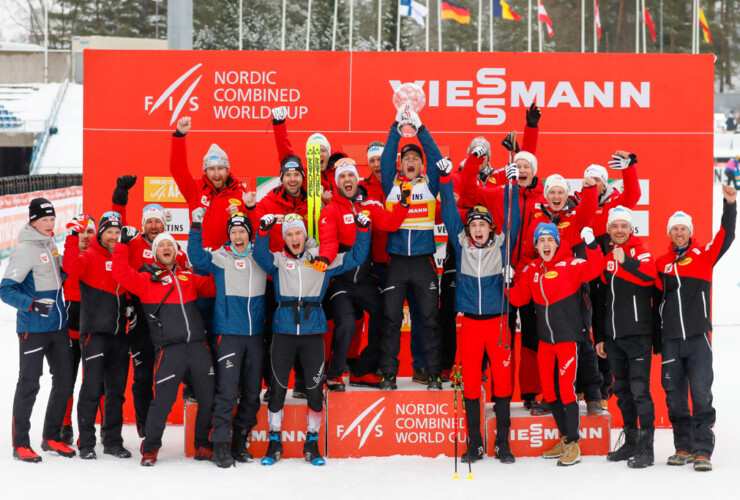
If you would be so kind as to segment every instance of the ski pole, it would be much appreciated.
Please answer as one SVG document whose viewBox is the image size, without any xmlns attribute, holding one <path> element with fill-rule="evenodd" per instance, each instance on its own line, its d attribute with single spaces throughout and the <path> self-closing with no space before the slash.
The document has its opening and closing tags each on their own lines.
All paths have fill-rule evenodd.
<svg viewBox="0 0 740 500">
<path fill-rule="evenodd" d="M 457 467 L 458 449 L 458 427 L 457 394 L 457 365 L 453 365 L 452 374 L 452 380 L 454 399 L 454 468 L 454 472 L 453 479 L 459 479 Z"/>
<path fill-rule="evenodd" d="M 501 307 L 502 319 L 500 326 L 499 345 L 501 345 L 501 340 L 503 335 L 504 327 L 508 328 L 508 304 L 506 296 L 506 292 L 509 288 L 505 275 L 509 270 L 511 259 L 511 241 L 510 237 L 511 223 L 511 209 L 513 190 L 511 181 L 507 179 L 508 209 L 506 216 L 505 231 L 505 249 L 504 280 L 501 301 Z M 513 163 L 513 156 L 517 146 L 516 135 L 516 130 L 510 134 L 511 139 L 511 146 L 513 148 L 509 150 L 509 164 Z M 506 347 L 508 350 L 509 344 L 509 335 L 507 330 L 507 338 Z"/>
<path fill-rule="evenodd" d="M 469 435 L 467 431 L 467 417 L 465 405 L 463 403 L 463 414 L 465 419 L 466 429 L 466 441 L 468 457 L 468 463 L 469 473 L 467 477 L 468 481 L 473 479 L 472 470 L 472 459 L 471 455 L 473 452 L 471 449 L 470 444 Z M 464 391 L 464 381 L 462 380 L 461 369 L 461 362 L 458 366 L 459 381 L 461 381 L 460 386 L 461 393 Z"/>
</svg>

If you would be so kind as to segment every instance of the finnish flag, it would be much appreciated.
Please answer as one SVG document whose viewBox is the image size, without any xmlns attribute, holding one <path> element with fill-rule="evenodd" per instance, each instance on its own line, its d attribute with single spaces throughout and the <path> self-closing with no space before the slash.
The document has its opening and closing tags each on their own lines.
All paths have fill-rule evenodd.
<svg viewBox="0 0 740 500">
<path fill-rule="evenodd" d="M 427 14 L 427 8 L 422 4 L 414 0 L 400 0 L 400 13 L 401 15 L 410 17 L 423 27 L 425 24 L 425 18 Z"/>
</svg>

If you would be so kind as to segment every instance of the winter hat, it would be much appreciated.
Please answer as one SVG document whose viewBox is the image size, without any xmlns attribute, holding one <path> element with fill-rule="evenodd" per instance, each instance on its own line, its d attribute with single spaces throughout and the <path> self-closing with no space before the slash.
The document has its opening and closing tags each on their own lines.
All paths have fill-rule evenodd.
<svg viewBox="0 0 740 500">
<path fill-rule="evenodd" d="M 557 227 L 554 223 L 540 223 L 537 227 L 534 234 L 534 245 L 536 246 L 538 239 L 543 236 L 548 235 L 554 237 L 558 245 L 560 245 L 560 235 L 559 231 Z"/>
<path fill-rule="evenodd" d="M 423 162 L 424 160 L 424 156 L 422 150 L 418 145 L 414 144 L 406 144 L 401 150 L 401 151 L 400 155 L 401 161 L 405 155 L 406 154 L 410 152 L 414 152 L 418 154 L 422 160 Z"/>
<path fill-rule="evenodd" d="M 619 220 L 626 221 L 634 231 L 634 226 L 632 220 L 632 212 L 629 208 L 619 205 L 609 210 L 608 216 L 607 227 L 607 232 L 613 221 L 614 222 Z"/>
<path fill-rule="evenodd" d="M 533 171 L 533 175 L 537 176 L 537 158 L 533 154 L 526 151 L 521 151 L 514 156 L 513 161 L 515 162 L 520 159 L 524 159 L 530 163 Z"/>
<path fill-rule="evenodd" d="M 308 144 L 313 141 L 318 141 L 320 146 L 324 146 L 329 154 L 331 151 L 330 143 L 324 135 L 320 133 L 314 133 L 308 138 L 306 146 L 308 155 Z"/>
<path fill-rule="evenodd" d="M 96 231 L 96 223 L 91 215 L 87 213 L 84 214 L 87 216 L 87 224 L 86 229 L 92 229 L 95 233 Z"/>
<path fill-rule="evenodd" d="M 670 229 L 674 226 L 679 225 L 684 225 L 688 227 L 691 235 L 693 235 L 693 228 L 692 217 L 684 212 L 680 211 L 676 211 L 669 219 L 667 229 L 668 234 L 670 233 Z"/>
<path fill-rule="evenodd" d="M 297 227 L 299 228 L 307 235 L 306 227 L 303 218 L 298 214 L 292 213 L 284 216 L 282 223 L 282 234 L 284 239 L 287 231 L 292 228 Z"/>
<path fill-rule="evenodd" d="M 584 170 L 584 177 L 589 178 L 597 178 L 601 180 L 606 185 L 608 185 L 608 173 L 605 167 L 596 164 L 592 164 Z"/>
<path fill-rule="evenodd" d="M 568 183 L 561 175 L 557 174 L 553 174 L 548 177 L 545 182 L 544 195 L 547 196 L 548 191 L 553 187 L 560 187 L 565 190 L 566 194 L 570 194 L 570 187 Z"/>
<path fill-rule="evenodd" d="M 353 159 L 349 158 L 343 158 L 336 162 L 335 169 L 335 183 L 338 184 L 339 175 L 344 172 L 353 172 L 359 181 L 359 175 L 356 167 L 356 163 Z"/>
<path fill-rule="evenodd" d="M 251 238 L 252 232 L 252 227 L 251 222 L 247 216 L 241 212 L 236 212 L 230 216 L 227 222 L 227 238 L 230 234 L 230 232 L 233 227 L 244 227 L 247 231 Z"/>
<path fill-rule="evenodd" d="M 56 215 L 55 210 L 51 202 L 44 198 L 36 198 L 31 201 L 29 208 L 29 221 L 33 221 L 43 217 Z"/>
<path fill-rule="evenodd" d="M 288 155 L 282 159 L 280 170 L 280 179 L 282 180 L 283 174 L 290 171 L 294 171 L 299 172 L 305 179 L 305 173 L 301 158 L 295 155 Z"/>
<path fill-rule="evenodd" d="M 490 150 L 491 152 L 490 143 L 482 136 L 478 136 L 473 139 L 469 145 L 466 154 L 470 156 L 470 153 L 474 147 L 479 146 L 485 149 L 487 155 L 490 159 Z"/>
<path fill-rule="evenodd" d="M 103 214 L 98 223 L 97 238 L 98 236 L 98 240 L 104 232 L 109 228 L 115 227 L 119 228 L 119 229 L 123 227 L 120 214 L 114 211 L 110 211 Z"/>
<path fill-rule="evenodd" d="M 488 209 L 485 206 L 477 205 L 472 207 L 467 211 L 466 218 L 466 225 L 469 225 L 472 221 L 477 220 L 482 220 L 488 223 L 492 226 L 494 224 L 492 216 Z"/>
<path fill-rule="evenodd" d="M 368 162 L 372 158 L 377 156 L 381 156 L 383 152 L 384 148 L 384 143 L 377 141 L 372 141 L 368 146 L 367 150 L 367 154 Z"/>
<path fill-rule="evenodd" d="M 152 253 L 156 256 L 157 249 L 159 244 L 166 240 L 171 241 L 177 251 L 178 247 L 175 239 L 169 232 L 164 232 L 157 235 L 152 243 Z"/>
<path fill-rule="evenodd" d="M 164 210 L 162 206 L 158 204 L 150 204 L 145 206 L 142 212 L 142 228 L 144 227 L 147 220 L 154 218 L 159 219 L 166 228 L 166 218 Z"/>
<path fill-rule="evenodd" d="M 203 170 L 205 170 L 209 167 L 223 166 L 230 169 L 228 158 L 226 154 L 218 145 L 214 143 L 210 147 L 208 151 L 203 160 Z"/>
</svg>

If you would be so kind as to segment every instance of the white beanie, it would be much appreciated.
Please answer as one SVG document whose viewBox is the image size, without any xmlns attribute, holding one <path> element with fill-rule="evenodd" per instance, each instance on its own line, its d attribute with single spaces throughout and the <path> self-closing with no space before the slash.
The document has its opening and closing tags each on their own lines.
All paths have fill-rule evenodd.
<svg viewBox="0 0 740 500">
<path fill-rule="evenodd" d="M 515 155 L 513 159 L 515 163 L 518 159 L 524 159 L 530 163 L 533 171 L 533 175 L 537 176 L 537 158 L 533 154 L 526 151 L 521 151 Z"/>
<path fill-rule="evenodd" d="M 693 228 L 692 217 L 684 212 L 680 211 L 677 211 L 670 217 L 668 222 L 667 229 L 668 234 L 670 235 L 670 230 L 673 226 L 680 225 L 684 225 L 688 227 L 691 235 L 693 235 Z"/>
<path fill-rule="evenodd" d="M 301 229 L 307 237 L 307 232 L 305 224 L 303 219 L 300 215 L 296 214 L 287 214 L 282 221 L 282 234 L 284 239 L 287 231 L 292 228 L 297 227 Z M 290 220 L 285 221 L 289 218 Z"/>
<path fill-rule="evenodd" d="M 159 219 L 166 228 L 166 216 L 163 207 L 157 204 L 150 204 L 143 208 L 142 217 L 142 228 L 143 228 L 147 220 L 154 218 Z"/>
<path fill-rule="evenodd" d="M 544 189 L 544 195 L 546 196 L 549 190 L 553 187 L 559 186 L 565 190 L 566 194 L 570 194 L 570 187 L 567 181 L 559 174 L 552 174 L 546 179 Z"/>
<path fill-rule="evenodd" d="M 589 178 L 597 178 L 602 180 L 602 181 L 606 186 L 608 183 L 608 173 L 605 167 L 593 164 L 585 169 L 584 173 L 584 177 Z"/>
<path fill-rule="evenodd" d="M 157 246 L 165 240 L 168 240 L 172 242 L 177 252 L 178 246 L 174 238 L 171 234 L 167 232 L 163 232 L 156 236 L 152 244 L 152 252 L 156 258 Z"/>
<path fill-rule="evenodd" d="M 335 183 L 338 184 L 339 175 L 344 172 L 354 172 L 355 176 L 359 179 L 359 175 L 356 167 L 356 163 L 353 159 L 349 158 L 341 158 L 336 162 L 335 167 Z"/>
<path fill-rule="evenodd" d="M 377 156 L 381 156 L 384 150 L 384 146 L 376 145 L 371 145 L 367 150 L 367 157 L 368 161 L 372 158 L 376 157 Z"/>
<path fill-rule="evenodd" d="M 634 226 L 632 220 L 632 212 L 629 208 L 619 205 L 609 210 L 608 216 L 607 227 L 606 226 L 607 231 L 613 222 L 619 220 L 626 221 L 634 231 Z"/>
<path fill-rule="evenodd" d="M 306 154 L 308 154 L 308 144 L 313 141 L 318 141 L 319 145 L 326 148 L 327 152 L 331 153 L 330 143 L 324 135 L 320 133 L 314 133 L 308 138 L 306 146 L 306 150 L 307 150 Z"/>
<path fill-rule="evenodd" d="M 203 160 L 203 170 L 205 170 L 209 167 L 223 166 L 230 169 L 228 158 L 226 154 L 218 145 L 214 143 L 210 147 L 208 151 Z"/>
</svg>

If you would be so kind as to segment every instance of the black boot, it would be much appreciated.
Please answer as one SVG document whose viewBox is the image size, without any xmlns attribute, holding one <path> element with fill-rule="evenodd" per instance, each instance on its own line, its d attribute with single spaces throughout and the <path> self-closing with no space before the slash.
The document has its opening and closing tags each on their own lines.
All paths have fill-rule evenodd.
<svg viewBox="0 0 740 500">
<path fill-rule="evenodd" d="M 215 462 L 218 467 L 223 468 L 227 468 L 235 466 L 235 462 L 233 458 L 229 449 L 229 444 L 225 442 L 220 442 L 218 443 L 214 443 L 212 460 Z"/>
<path fill-rule="evenodd" d="M 515 458 L 510 449 L 508 438 L 510 423 L 510 405 L 511 397 L 499 398 L 501 397 L 495 397 L 495 409 L 497 429 L 495 445 L 496 459 L 504 463 L 509 464 L 515 462 Z"/>
<path fill-rule="evenodd" d="M 645 468 L 654 464 L 654 429 L 640 429 L 639 432 L 638 442 L 635 451 L 634 456 L 628 460 L 628 467 L 633 468 Z"/>
<path fill-rule="evenodd" d="M 303 451 L 305 460 L 315 466 L 321 466 L 325 465 L 325 459 L 321 456 L 318 445 L 318 433 L 314 432 L 308 432 L 306 435 L 306 440 L 304 444 Z"/>
<path fill-rule="evenodd" d="M 245 463 L 253 462 L 254 458 L 253 456 L 248 450 L 248 441 L 251 431 L 250 429 L 235 427 L 233 430 L 233 434 L 231 448 L 231 455 L 236 462 Z"/>
<path fill-rule="evenodd" d="M 262 465 L 270 466 L 273 465 L 281 459 L 283 448 L 279 431 L 275 432 L 271 431 L 269 434 L 269 439 L 267 452 L 261 461 Z"/>
<path fill-rule="evenodd" d="M 636 447 L 638 442 L 638 428 L 625 426 L 617 442 L 617 447 L 614 451 L 607 453 L 607 460 L 616 462 L 619 461 L 624 461 L 634 456 Z"/>
<path fill-rule="evenodd" d="M 484 450 L 480 428 L 480 400 L 464 398 L 463 402 L 465 406 L 466 423 L 468 438 L 468 444 L 467 449 L 462 455 L 461 459 L 463 463 L 471 462 L 472 463 L 482 459 Z"/>
</svg>

